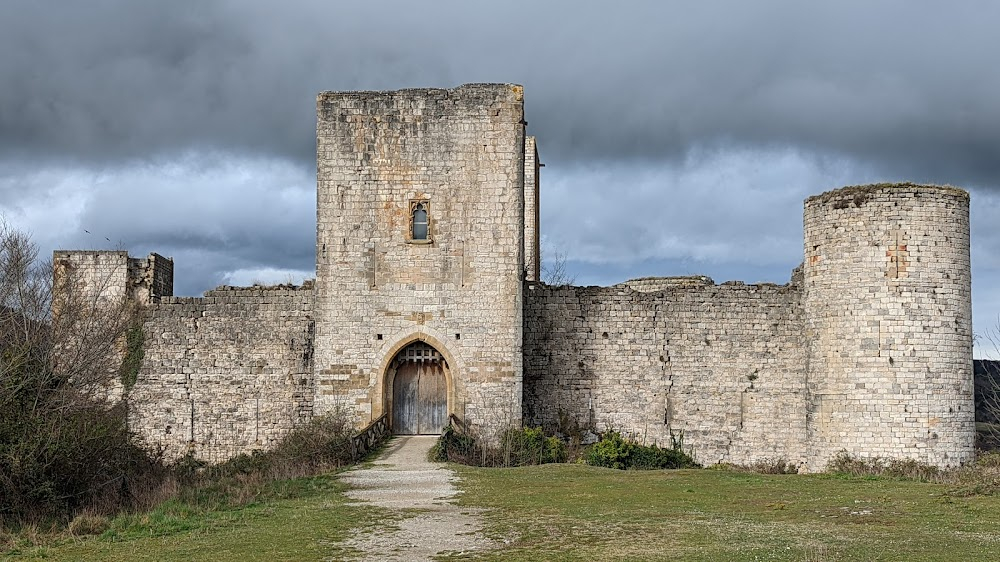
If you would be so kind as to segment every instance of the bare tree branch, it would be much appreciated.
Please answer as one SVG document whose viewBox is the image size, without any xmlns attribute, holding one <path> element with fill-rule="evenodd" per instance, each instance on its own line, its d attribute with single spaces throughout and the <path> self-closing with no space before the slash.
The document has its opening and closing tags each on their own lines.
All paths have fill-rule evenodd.
<svg viewBox="0 0 1000 562">
<path fill-rule="evenodd" d="M 561 286 L 572 285 L 575 281 L 575 276 L 570 274 L 567 268 L 568 257 L 566 252 L 555 246 L 548 237 L 542 237 L 541 242 L 541 279 L 543 283 L 553 286 Z"/>
</svg>

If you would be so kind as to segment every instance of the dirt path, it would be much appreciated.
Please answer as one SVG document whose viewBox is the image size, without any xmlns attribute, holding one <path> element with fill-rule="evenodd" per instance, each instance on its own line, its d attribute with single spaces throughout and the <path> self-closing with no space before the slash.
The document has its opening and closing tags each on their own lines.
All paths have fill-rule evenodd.
<svg viewBox="0 0 1000 562">
<path fill-rule="evenodd" d="M 345 473 L 340 477 L 353 488 L 346 493 L 350 498 L 397 511 L 402 518 L 388 523 L 387 528 L 354 537 L 343 545 L 365 553 L 360 560 L 403 560 L 408 561 L 431 560 L 433 556 L 443 553 L 464 553 L 489 549 L 494 545 L 480 533 L 482 522 L 475 510 L 458 507 L 450 501 L 458 492 L 453 483 L 458 477 L 442 463 L 432 463 L 427 460 L 427 453 L 436 440 L 435 436 L 402 436 L 394 439 L 372 467 L 353 470 Z"/>
</svg>

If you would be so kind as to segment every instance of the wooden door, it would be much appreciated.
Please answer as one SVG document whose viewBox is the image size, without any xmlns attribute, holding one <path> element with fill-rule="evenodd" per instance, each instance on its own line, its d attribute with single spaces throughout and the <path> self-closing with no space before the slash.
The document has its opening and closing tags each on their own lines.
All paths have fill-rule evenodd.
<svg viewBox="0 0 1000 562">
<path fill-rule="evenodd" d="M 438 362 L 403 362 L 397 368 L 393 383 L 393 432 L 397 434 L 439 434 L 447 423 L 447 386 L 442 364 Z"/>
</svg>

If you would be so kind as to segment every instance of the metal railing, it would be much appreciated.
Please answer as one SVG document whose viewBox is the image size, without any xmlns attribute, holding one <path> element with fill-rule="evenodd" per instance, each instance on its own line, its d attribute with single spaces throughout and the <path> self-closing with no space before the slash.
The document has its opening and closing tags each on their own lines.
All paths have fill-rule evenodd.
<svg viewBox="0 0 1000 562">
<path fill-rule="evenodd" d="M 383 414 L 374 420 L 367 426 L 355 435 L 351 437 L 351 454 L 353 459 L 357 461 L 364 457 L 377 445 L 390 434 L 387 415 Z"/>
</svg>

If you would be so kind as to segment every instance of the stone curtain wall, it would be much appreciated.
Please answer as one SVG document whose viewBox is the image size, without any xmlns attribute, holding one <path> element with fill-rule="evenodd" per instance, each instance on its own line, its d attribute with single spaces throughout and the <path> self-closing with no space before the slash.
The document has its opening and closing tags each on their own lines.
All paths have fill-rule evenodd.
<svg viewBox="0 0 1000 562">
<path fill-rule="evenodd" d="M 611 288 L 554 288 L 528 283 L 525 302 L 525 422 L 568 431 L 576 426 L 623 430 L 649 442 L 668 443 L 670 430 L 684 430 L 685 442 L 701 462 L 751 463 L 763 459 L 785 458 L 810 471 L 822 470 L 840 450 L 861 457 L 908 458 L 938 466 L 954 466 L 974 458 L 974 419 L 969 249 L 968 194 L 955 188 L 901 184 L 845 188 L 807 199 L 804 217 L 805 263 L 789 286 L 726 284 L 716 286 L 700 277 L 633 280 Z"/>
<path fill-rule="evenodd" d="M 770 457 L 806 464 L 806 356 L 802 336 L 801 290 L 796 286 L 726 284 L 714 285 L 708 278 L 651 279 L 636 284 L 644 289 L 663 288 L 644 293 L 627 287 L 553 287 L 528 283 L 525 292 L 524 395 L 525 423 L 568 433 L 586 428 L 598 431 L 617 429 L 646 442 L 670 445 L 670 433 L 683 432 L 685 445 L 701 463 L 731 462 L 745 464 Z"/>
<path fill-rule="evenodd" d="M 313 292 L 310 284 L 300 288 L 217 288 L 202 298 L 167 297 L 149 306 L 144 324 L 145 352 L 142 369 L 129 396 L 129 424 L 151 446 L 164 448 L 167 458 L 174 459 L 190 451 L 199 459 L 218 463 L 238 454 L 272 446 L 295 425 L 309 419 L 312 414 L 313 383 L 312 376 L 313 332 L 312 310 Z"/>
<path fill-rule="evenodd" d="M 521 421 L 521 278 L 523 270 L 525 134 L 521 86 L 498 84 L 472 84 L 449 90 L 434 89 L 379 92 L 321 93 L 317 100 L 317 157 L 318 163 L 316 407 L 319 412 L 342 404 L 356 410 L 361 424 L 383 413 L 390 391 L 385 371 L 394 354 L 414 340 L 427 341 L 443 354 L 449 366 L 448 410 L 474 426 L 492 428 Z M 422 200 L 429 208 L 430 242 L 409 243 L 411 203 Z"/>
<path fill-rule="evenodd" d="M 55 252 L 55 313 L 75 293 L 110 304 L 128 297 L 146 308 L 144 361 L 136 383 L 128 392 L 131 427 L 173 459 L 188 452 L 212 462 L 274 444 L 295 425 L 316 414 L 344 408 L 362 425 L 391 409 L 390 364 L 395 354 L 417 340 L 432 345 L 446 361 L 447 409 L 485 437 L 522 421 L 565 433 L 618 429 L 644 442 L 665 445 L 682 432 L 686 446 L 701 463 L 749 463 L 780 458 L 817 472 L 841 449 L 861 457 L 909 458 L 939 466 L 957 465 L 975 457 L 968 193 L 955 188 L 905 184 L 850 187 L 808 198 L 804 215 L 804 263 L 788 285 L 715 284 L 706 277 L 634 279 L 613 287 L 550 287 L 538 282 L 538 162 L 534 139 L 525 138 L 522 87 L 508 84 L 470 84 L 458 88 L 320 94 L 317 99 L 317 278 L 315 288 L 220 288 L 201 298 L 171 298 L 173 261 L 157 255 L 131 260 L 125 252 Z M 417 202 L 427 208 L 429 239 L 412 241 L 410 215 Z M 115 399 L 126 389 L 116 378 L 108 394 Z"/>
<path fill-rule="evenodd" d="M 941 466 L 954 465 L 974 458 L 974 425 L 968 194 L 956 188 L 901 184 L 849 187 L 809 198 L 805 206 L 804 303 L 809 341 L 810 391 L 815 400 L 809 419 L 818 463 L 844 449 L 855 455 L 909 458 Z"/>
</svg>

